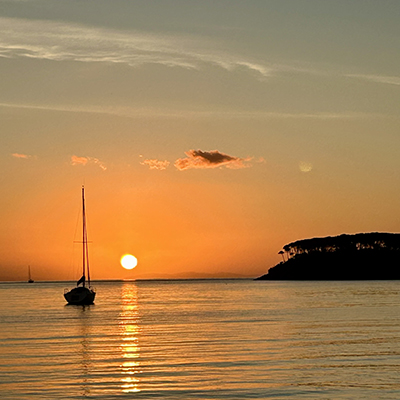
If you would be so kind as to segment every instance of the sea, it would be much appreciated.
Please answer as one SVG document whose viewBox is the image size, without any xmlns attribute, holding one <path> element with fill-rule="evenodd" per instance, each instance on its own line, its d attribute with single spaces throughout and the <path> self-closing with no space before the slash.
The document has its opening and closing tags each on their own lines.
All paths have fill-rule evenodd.
<svg viewBox="0 0 400 400">
<path fill-rule="evenodd" d="M 400 400 L 400 281 L 306 282 L 235 280 L 183 280 L 179 281 L 142 281 L 94 282 L 97 294 L 94 306 L 67 306 L 63 296 L 67 283 L 54 282 L 16 283 L 0 283 L 0 396 L 1 400 L 68 399 L 231 399 L 393 399 Z"/>
</svg>

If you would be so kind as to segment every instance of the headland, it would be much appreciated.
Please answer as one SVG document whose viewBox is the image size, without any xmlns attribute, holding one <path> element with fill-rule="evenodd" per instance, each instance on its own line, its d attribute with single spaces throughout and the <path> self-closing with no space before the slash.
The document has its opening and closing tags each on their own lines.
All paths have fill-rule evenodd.
<svg viewBox="0 0 400 400">
<path fill-rule="evenodd" d="M 284 260 L 268 270 L 268 273 L 255 279 L 260 280 L 400 280 L 400 234 L 392 233 L 374 232 L 370 233 L 344 234 L 338 236 L 306 239 L 296 241 L 285 245 L 279 253 Z"/>
</svg>

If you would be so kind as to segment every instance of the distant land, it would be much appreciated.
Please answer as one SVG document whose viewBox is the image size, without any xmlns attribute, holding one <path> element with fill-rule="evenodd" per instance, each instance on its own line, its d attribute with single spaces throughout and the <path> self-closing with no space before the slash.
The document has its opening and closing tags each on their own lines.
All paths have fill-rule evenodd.
<svg viewBox="0 0 400 400">
<path fill-rule="evenodd" d="M 174 273 L 169 274 L 165 273 L 161 274 L 139 274 L 131 277 L 136 280 L 200 280 L 223 279 L 251 279 L 255 276 L 226 272 L 223 271 L 215 273 L 201 273 L 193 271 L 188 271 L 186 272 L 178 273 L 172 274 Z"/>
<path fill-rule="evenodd" d="M 296 241 L 285 245 L 279 253 L 283 259 L 280 263 L 269 269 L 268 273 L 255 280 L 400 280 L 400 234 L 394 233 L 387 233 L 373 232 L 371 233 L 343 234 L 338 236 L 306 239 Z"/>
</svg>

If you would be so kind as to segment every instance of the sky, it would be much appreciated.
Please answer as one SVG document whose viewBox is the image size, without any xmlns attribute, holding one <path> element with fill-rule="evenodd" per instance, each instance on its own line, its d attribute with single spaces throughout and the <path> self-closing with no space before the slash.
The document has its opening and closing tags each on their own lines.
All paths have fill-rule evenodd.
<svg viewBox="0 0 400 400">
<path fill-rule="evenodd" d="M 80 246 L 74 243 L 80 236 L 81 186 L 85 184 L 91 273 L 93 279 L 257 277 L 280 261 L 279 251 L 286 243 L 310 237 L 374 231 L 400 232 L 400 2 L 396 0 L 201 0 L 110 0 L 0 0 L 0 166 L 3 172 L 0 178 L 0 280 L 27 280 L 29 264 L 34 280 L 71 280 L 79 278 Z M 128 272 L 119 265 L 122 254 L 134 254 L 139 266 Z"/>
</svg>

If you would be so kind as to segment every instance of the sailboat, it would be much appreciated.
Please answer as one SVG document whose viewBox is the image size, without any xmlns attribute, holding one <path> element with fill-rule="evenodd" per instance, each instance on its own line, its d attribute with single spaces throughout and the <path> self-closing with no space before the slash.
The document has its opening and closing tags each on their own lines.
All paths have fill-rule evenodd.
<svg viewBox="0 0 400 400">
<path fill-rule="evenodd" d="M 64 296 L 68 304 L 83 305 L 93 304 L 95 298 L 96 292 L 90 285 L 89 259 L 88 252 L 88 245 L 86 224 L 85 201 L 84 186 L 82 186 L 82 215 L 83 227 L 82 236 L 83 234 L 82 243 L 83 246 L 82 249 L 83 256 L 82 261 L 82 276 L 77 282 L 76 287 L 70 290 L 66 289 L 64 291 Z"/>
<path fill-rule="evenodd" d="M 31 273 L 30 266 L 28 266 L 28 283 L 34 283 L 34 281 L 31 277 Z"/>
</svg>

